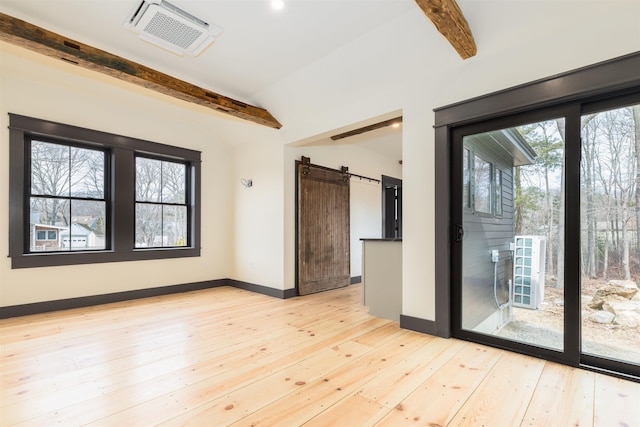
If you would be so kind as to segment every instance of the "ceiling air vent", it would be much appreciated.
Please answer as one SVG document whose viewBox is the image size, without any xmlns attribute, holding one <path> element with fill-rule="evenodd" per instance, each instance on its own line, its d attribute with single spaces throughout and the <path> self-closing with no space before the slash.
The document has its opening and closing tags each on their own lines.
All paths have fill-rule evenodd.
<svg viewBox="0 0 640 427">
<path fill-rule="evenodd" d="M 214 41 L 215 37 L 221 33 L 221 29 L 202 20 L 163 0 L 144 0 L 135 8 L 131 16 L 125 23 L 125 27 L 139 34 L 139 38 L 180 55 L 188 54 L 197 56 Z"/>
</svg>

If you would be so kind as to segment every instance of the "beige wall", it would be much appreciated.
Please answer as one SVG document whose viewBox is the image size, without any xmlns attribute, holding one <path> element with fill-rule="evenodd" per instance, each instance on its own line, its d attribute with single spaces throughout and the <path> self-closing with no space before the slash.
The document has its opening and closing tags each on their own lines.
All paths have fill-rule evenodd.
<svg viewBox="0 0 640 427">
<path fill-rule="evenodd" d="M 232 149 L 215 135 L 216 122 L 225 122 L 205 111 L 134 86 L 0 42 L 0 207 L 0 305 L 4 306 L 124 291 L 230 277 L 233 255 L 229 249 L 233 243 L 232 216 L 233 206 L 225 201 L 232 199 L 231 170 Z M 8 138 L 9 112 L 188 148 L 202 151 L 202 257 L 196 258 L 23 269 L 11 270 L 8 254 Z"/>
<path fill-rule="evenodd" d="M 233 257 L 234 269 L 231 277 L 237 280 L 284 290 L 283 267 L 284 252 L 283 247 L 284 224 L 283 215 L 283 154 L 284 146 L 262 139 L 256 142 L 244 144 L 235 149 L 233 176 L 231 186 L 235 188 L 234 213 L 234 244 Z M 241 184 L 240 179 L 252 179 L 253 186 L 245 189 Z"/>
<path fill-rule="evenodd" d="M 8 196 L 7 111 L 195 149 L 203 152 L 202 258 L 18 270 L 11 270 L 8 258 L 0 257 L 0 306 L 228 277 L 283 289 L 293 288 L 293 161 L 300 153 L 288 145 L 396 111 L 403 111 L 403 168 L 404 213 L 403 260 L 403 314 L 433 321 L 435 288 L 434 275 L 434 243 L 433 112 L 435 108 L 640 50 L 640 3 L 636 1 L 558 1 L 554 2 L 526 1 L 511 2 L 489 0 L 465 3 L 465 11 L 478 45 L 478 55 L 463 62 L 445 41 L 435 46 L 420 42 L 439 36 L 421 13 L 409 12 L 297 71 L 254 97 L 255 104 L 264 106 L 285 125 L 279 132 L 220 116 L 197 107 L 1 43 L 0 48 L 0 206 L 0 255 L 7 254 Z M 254 189 L 245 191 L 238 182 L 241 177 L 254 179 Z M 340 166 L 340 157 L 327 156 L 328 167 Z M 311 153 L 312 160 L 320 162 L 320 154 Z M 349 164 L 355 173 L 368 174 Z"/>
</svg>

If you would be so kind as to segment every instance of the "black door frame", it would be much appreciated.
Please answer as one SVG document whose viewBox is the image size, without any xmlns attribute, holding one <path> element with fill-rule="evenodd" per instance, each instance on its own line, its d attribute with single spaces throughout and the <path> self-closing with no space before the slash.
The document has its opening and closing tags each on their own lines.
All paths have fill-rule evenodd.
<svg viewBox="0 0 640 427">
<path fill-rule="evenodd" d="M 382 196 L 382 238 L 402 238 L 402 180 L 388 176 L 382 174 L 382 182 L 381 186 Z M 390 188 L 394 188 L 392 199 L 391 195 Z M 389 215 L 390 212 L 394 212 L 394 215 Z"/>
<path fill-rule="evenodd" d="M 463 329 L 461 324 L 462 316 L 462 307 L 458 302 L 462 300 L 462 251 L 464 239 L 454 238 L 451 244 L 451 291 L 452 335 L 458 338 L 491 345 L 495 347 L 511 350 L 574 366 L 579 365 L 580 335 L 580 322 L 574 321 L 580 314 L 580 221 L 567 221 L 566 218 L 575 218 L 580 216 L 579 191 L 565 191 L 565 261 L 564 316 L 563 351 L 554 350 L 483 334 Z M 565 118 L 565 188 L 579 188 L 580 170 L 580 104 L 567 105 L 518 114 L 458 127 L 452 130 L 450 165 L 452 197 L 451 202 L 451 222 L 455 224 L 463 224 L 462 189 L 462 168 L 463 140 L 465 136 L 558 118 Z"/>
<path fill-rule="evenodd" d="M 569 108 L 565 132 L 579 137 L 567 138 L 567 144 L 578 144 L 577 148 L 568 146 L 566 150 L 575 153 L 567 156 L 566 171 L 566 185 L 579 185 L 579 156 L 573 155 L 580 152 L 579 143 L 580 106 L 634 93 L 640 93 L 640 51 L 628 55 L 509 89 L 440 108 L 435 110 L 435 207 L 435 245 L 439 248 L 435 253 L 435 320 L 430 332 L 443 337 L 451 337 L 453 330 L 453 283 L 456 278 L 456 271 L 451 267 L 456 234 L 455 224 L 452 220 L 452 189 L 454 184 L 450 166 L 454 149 L 452 139 L 455 130 L 463 126 L 498 119 L 513 119 L 517 114 L 524 113 L 530 117 L 540 114 L 544 115 L 553 108 Z M 565 351 L 559 358 L 556 351 L 549 355 L 536 347 L 526 346 L 509 349 L 571 365 L 602 371 L 635 379 L 640 378 L 637 373 L 626 372 L 626 365 L 591 356 L 580 356 L 580 333 L 565 334 Z M 573 248 L 573 258 L 565 259 L 565 277 L 579 277 L 579 249 Z M 565 218 L 579 218 L 579 194 L 567 194 Z M 579 241 L 579 232 L 570 227 L 565 229 L 566 241 Z M 578 306 L 565 306 L 565 317 L 577 318 L 580 314 Z M 577 300 L 578 288 L 569 290 L 565 289 L 565 298 Z M 487 343 L 491 345 L 502 346 L 501 342 Z M 579 324 L 572 332 L 579 331 Z M 567 255 L 572 251 L 566 247 Z"/>
</svg>

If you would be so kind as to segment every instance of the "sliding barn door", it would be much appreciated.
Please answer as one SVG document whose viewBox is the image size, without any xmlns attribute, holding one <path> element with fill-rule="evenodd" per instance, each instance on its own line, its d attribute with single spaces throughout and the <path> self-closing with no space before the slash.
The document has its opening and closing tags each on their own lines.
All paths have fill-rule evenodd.
<svg viewBox="0 0 640 427">
<path fill-rule="evenodd" d="M 349 176 L 347 167 L 339 171 L 311 165 L 309 158 L 303 157 L 303 161 L 297 163 L 298 202 L 297 207 L 297 282 L 299 295 L 304 295 L 347 286 L 350 282 L 350 259 Z"/>
</svg>

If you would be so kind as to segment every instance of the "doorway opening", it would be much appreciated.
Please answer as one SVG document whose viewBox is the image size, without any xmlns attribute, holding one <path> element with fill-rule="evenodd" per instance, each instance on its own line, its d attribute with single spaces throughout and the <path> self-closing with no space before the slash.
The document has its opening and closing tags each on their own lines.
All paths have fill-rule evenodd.
<svg viewBox="0 0 640 427">
<path fill-rule="evenodd" d="M 388 239 L 402 239 L 402 180 L 388 176 L 382 174 L 382 237 Z"/>
<path fill-rule="evenodd" d="M 293 163 L 300 160 L 301 156 L 312 158 L 313 163 L 339 170 L 341 165 L 349 166 L 350 185 L 349 216 L 350 240 L 350 284 L 360 283 L 362 279 L 362 239 L 382 238 L 381 215 L 381 175 L 402 178 L 402 127 L 398 115 L 402 112 L 396 111 L 369 120 L 340 129 L 336 129 L 306 140 L 293 143 L 286 148 L 286 161 Z M 296 288 L 297 272 L 295 261 L 298 257 L 298 248 L 294 245 L 298 235 L 294 225 L 291 229 L 292 243 L 295 252 L 291 264 L 291 272 Z M 291 173 L 291 193 L 291 213 L 296 212 L 297 201 L 294 196 L 298 192 L 294 187 L 297 180 L 292 166 L 287 173 Z M 336 139 L 331 138 L 338 132 L 354 134 Z M 382 122 L 388 124 L 383 127 L 376 125 Z"/>
<path fill-rule="evenodd" d="M 348 286 L 350 283 L 350 178 L 348 168 L 343 166 L 340 171 L 312 164 L 309 157 L 304 157 L 296 164 L 297 207 L 296 212 L 296 285 L 299 296 Z"/>
</svg>

